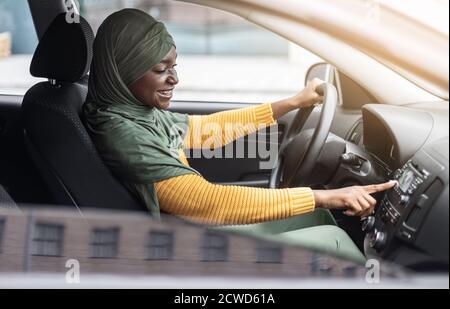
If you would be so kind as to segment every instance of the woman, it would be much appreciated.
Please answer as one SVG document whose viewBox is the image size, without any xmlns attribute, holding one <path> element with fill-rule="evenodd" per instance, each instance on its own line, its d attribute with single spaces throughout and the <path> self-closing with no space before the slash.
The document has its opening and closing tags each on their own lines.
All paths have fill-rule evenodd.
<svg viewBox="0 0 450 309">
<path fill-rule="evenodd" d="M 261 127 L 275 124 L 276 120 L 288 112 L 298 108 L 310 106 L 323 100 L 314 90 L 322 82 L 318 80 L 311 81 L 304 90 L 294 97 L 274 103 L 248 108 L 218 113 L 208 116 L 191 116 L 167 111 L 178 79 L 175 68 L 177 55 L 174 41 L 163 25 L 144 12 L 133 9 L 126 9 L 110 15 L 99 28 L 94 44 L 94 56 L 90 74 L 88 97 L 84 109 L 86 124 L 102 158 L 115 175 L 146 204 L 153 216 L 158 217 L 161 211 L 187 219 L 212 225 L 233 225 L 256 224 L 234 229 L 249 233 L 265 231 L 269 234 L 277 234 L 289 241 L 289 230 L 297 233 L 294 238 L 314 248 L 345 256 L 362 262 L 363 256 L 343 231 L 334 226 L 313 226 L 320 224 L 333 224 L 333 219 L 318 220 L 325 214 L 297 217 L 313 212 L 315 208 L 334 209 L 343 209 L 347 215 L 366 216 L 374 211 L 376 201 L 370 194 L 390 188 L 394 183 L 326 191 L 314 191 L 308 188 L 269 189 L 214 185 L 208 182 L 195 170 L 190 168 L 182 149 L 202 145 L 207 138 L 213 138 L 215 147 L 224 145 Z M 223 128 L 218 136 L 204 135 L 204 128 L 213 123 Z M 244 123 L 248 129 L 229 133 L 224 126 L 228 123 Z"/>
</svg>

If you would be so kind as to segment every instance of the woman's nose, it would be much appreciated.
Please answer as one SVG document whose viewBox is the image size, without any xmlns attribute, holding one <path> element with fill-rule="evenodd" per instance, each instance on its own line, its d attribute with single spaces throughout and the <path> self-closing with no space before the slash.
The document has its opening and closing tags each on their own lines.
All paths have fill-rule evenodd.
<svg viewBox="0 0 450 309">
<path fill-rule="evenodd" d="M 170 70 L 170 73 L 167 81 L 171 84 L 174 85 L 178 84 L 179 80 L 178 81 L 177 71 L 175 69 L 171 69 L 173 70 Z"/>
</svg>

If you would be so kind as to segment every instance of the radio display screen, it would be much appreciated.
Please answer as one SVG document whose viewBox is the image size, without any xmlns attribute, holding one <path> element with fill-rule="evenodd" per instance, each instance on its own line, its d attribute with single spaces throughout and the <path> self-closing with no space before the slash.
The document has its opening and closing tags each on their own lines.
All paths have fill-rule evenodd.
<svg viewBox="0 0 450 309">
<path fill-rule="evenodd" d="M 411 170 L 406 170 L 400 178 L 399 181 L 399 186 L 400 190 L 404 193 L 407 193 L 408 189 L 409 189 L 413 182 L 415 177 L 415 173 Z"/>
</svg>

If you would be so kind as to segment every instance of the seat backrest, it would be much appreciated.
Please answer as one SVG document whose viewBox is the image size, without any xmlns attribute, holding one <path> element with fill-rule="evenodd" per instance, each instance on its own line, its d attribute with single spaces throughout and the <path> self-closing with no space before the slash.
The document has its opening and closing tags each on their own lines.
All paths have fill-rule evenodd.
<svg viewBox="0 0 450 309">
<path fill-rule="evenodd" d="M 33 76 L 48 78 L 49 82 L 42 82 L 35 85 L 26 93 L 22 105 L 26 144 L 32 158 L 54 198 L 56 203 L 84 207 L 94 207 L 135 210 L 145 210 L 144 206 L 136 200 L 133 196 L 111 173 L 101 160 L 80 118 L 82 107 L 87 94 L 86 78 L 92 58 L 93 31 L 85 19 L 80 16 L 80 23 L 67 23 L 64 13 L 57 16 L 50 25 L 39 43 L 32 60 L 30 71 Z"/>
</svg>

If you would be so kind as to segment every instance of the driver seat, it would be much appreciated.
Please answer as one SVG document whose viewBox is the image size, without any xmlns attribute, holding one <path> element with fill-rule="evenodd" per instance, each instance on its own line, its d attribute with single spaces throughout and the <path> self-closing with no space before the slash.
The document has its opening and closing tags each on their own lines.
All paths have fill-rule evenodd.
<svg viewBox="0 0 450 309">
<path fill-rule="evenodd" d="M 33 57 L 30 69 L 31 75 L 49 79 L 49 81 L 36 84 L 27 92 L 23 100 L 22 109 L 27 149 L 57 204 L 70 205 L 82 208 L 87 207 L 142 211 L 146 208 L 112 175 L 99 156 L 80 118 L 82 107 L 87 94 L 86 81 L 92 58 L 92 49 L 94 37 L 93 31 L 85 19 L 80 16 L 80 23 L 66 23 L 66 13 L 62 13 L 54 19 L 40 41 Z"/>
</svg>

